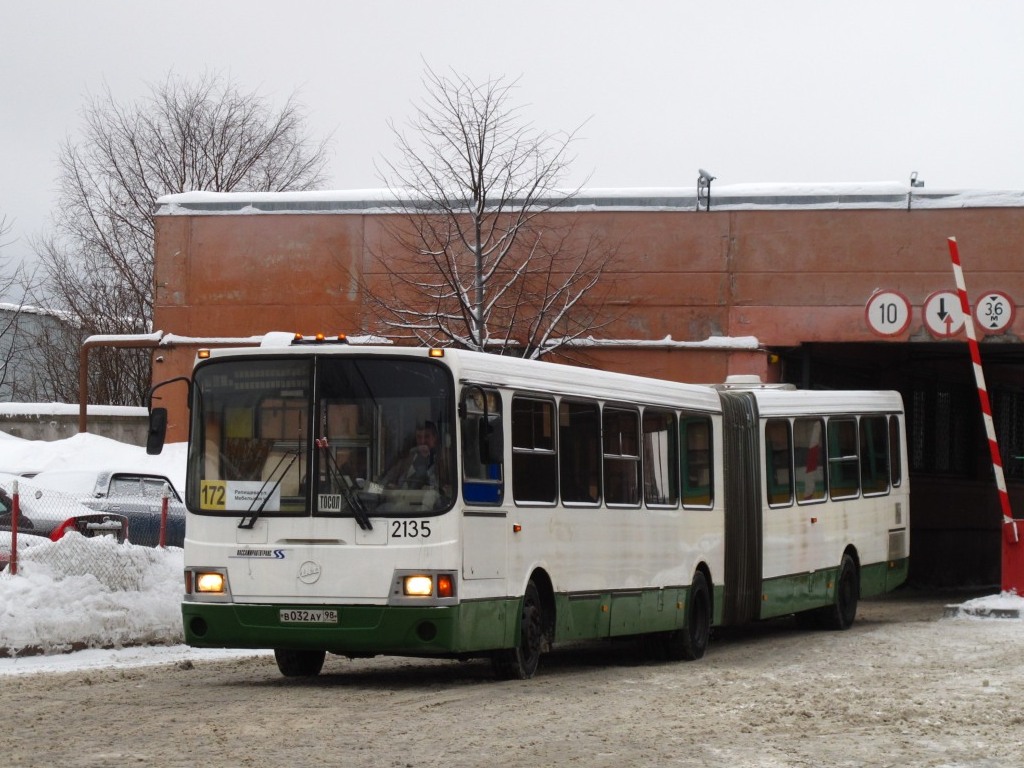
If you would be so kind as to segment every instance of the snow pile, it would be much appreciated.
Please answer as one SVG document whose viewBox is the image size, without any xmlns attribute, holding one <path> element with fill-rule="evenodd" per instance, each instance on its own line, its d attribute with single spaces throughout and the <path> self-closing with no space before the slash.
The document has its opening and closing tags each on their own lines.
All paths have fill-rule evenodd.
<svg viewBox="0 0 1024 768">
<path fill-rule="evenodd" d="M 183 642 L 180 608 L 183 589 L 183 550 L 175 548 L 158 549 L 118 543 L 111 537 L 85 538 L 74 532 L 57 541 L 31 548 L 21 556 L 18 574 L 0 573 L 0 653 L 60 653 L 85 647 L 104 648 L 143 644 L 174 644 Z"/>
<path fill-rule="evenodd" d="M 180 492 L 184 490 L 187 443 L 168 443 L 159 456 L 149 456 L 144 447 L 132 445 L 89 433 L 80 433 L 68 438 L 54 441 L 28 440 L 0 432 L 0 471 L 15 474 L 40 472 L 49 469 L 72 470 L 84 470 L 88 469 L 159 474 L 169 478 Z"/>
<path fill-rule="evenodd" d="M 968 618 L 1014 618 L 1019 619 L 1024 618 L 1024 597 L 1012 592 L 1003 592 L 1001 595 L 988 596 L 966 601 L 958 606 L 954 606 L 952 613 L 957 616 Z"/>
</svg>

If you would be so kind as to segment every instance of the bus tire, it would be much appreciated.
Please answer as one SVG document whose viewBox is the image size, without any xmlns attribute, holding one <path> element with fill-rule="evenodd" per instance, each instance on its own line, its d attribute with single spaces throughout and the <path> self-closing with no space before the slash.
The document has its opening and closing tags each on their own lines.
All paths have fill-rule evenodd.
<svg viewBox="0 0 1024 768">
<path fill-rule="evenodd" d="M 533 580 L 529 580 L 523 598 L 521 611 L 519 643 L 513 648 L 496 650 L 492 655 L 492 665 L 497 678 L 505 680 L 525 680 L 533 677 L 538 667 L 544 641 L 544 611 L 539 592 Z"/>
<path fill-rule="evenodd" d="M 282 675 L 286 677 L 316 677 L 320 672 L 325 661 L 326 651 L 281 649 L 274 649 L 275 660 Z"/>
<path fill-rule="evenodd" d="M 689 589 L 686 622 L 683 628 L 668 633 L 665 644 L 666 654 L 670 660 L 685 660 L 690 661 L 702 658 L 709 643 L 712 619 L 712 606 L 710 592 L 704 573 L 697 570 Z"/>
<path fill-rule="evenodd" d="M 820 615 L 822 626 L 826 629 L 841 631 L 849 629 L 856 617 L 859 597 L 859 578 L 855 561 L 851 555 L 844 554 L 840 566 L 836 584 L 836 595 L 834 603 L 824 609 Z"/>
</svg>

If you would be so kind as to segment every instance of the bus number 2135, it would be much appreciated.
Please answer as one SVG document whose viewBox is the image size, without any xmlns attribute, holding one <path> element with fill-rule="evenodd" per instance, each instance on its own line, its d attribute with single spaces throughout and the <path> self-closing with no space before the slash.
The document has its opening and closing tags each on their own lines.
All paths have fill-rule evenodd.
<svg viewBox="0 0 1024 768">
<path fill-rule="evenodd" d="M 390 523 L 391 529 L 390 538 L 429 538 L 431 533 L 429 520 L 392 520 Z"/>
</svg>

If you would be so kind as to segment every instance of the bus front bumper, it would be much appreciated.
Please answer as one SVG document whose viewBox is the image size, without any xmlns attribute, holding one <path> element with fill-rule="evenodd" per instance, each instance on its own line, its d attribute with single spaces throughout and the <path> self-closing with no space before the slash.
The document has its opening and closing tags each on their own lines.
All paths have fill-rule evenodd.
<svg viewBox="0 0 1024 768">
<path fill-rule="evenodd" d="M 277 648 L 323 650 L 343 655 L 455 655 L 515 646 L 518 600 L 503 599 L 465 602 L 456 605 L 429 607 L 402 606 L 255 604 L 183 602 L 182 613 L 186 643 L 194 647 L 251 648 L 256 649 Z M 305 611 L 311 614 L 337 613 L 333 620 L 296 622 L 284 620 L 285 615 L 292 617 Z"/>
</svg>

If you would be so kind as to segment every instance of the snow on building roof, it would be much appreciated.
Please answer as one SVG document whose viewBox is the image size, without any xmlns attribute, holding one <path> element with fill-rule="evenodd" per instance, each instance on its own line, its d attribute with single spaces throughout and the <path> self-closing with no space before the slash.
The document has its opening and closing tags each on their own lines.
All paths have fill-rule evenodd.
<svg viewBox="0 0 1024 768">
<path fill-rule="evenodd" d="M 783 209 L 914 209 L 1024 207 L 1024 190 L 986 190 L 926 189 L 897 182 L 869 182 L 865 183 L 839 183 L 743 184 L 714 186 L 710 191 L 710 211 Z M 389 189 L 362 189 L 356 190 L 290 192 L 190 192 L 161 196 L 156 203 L 156 215 L 188 215 L 294 213 L 393 213 L 403 204 L 409 204 L 417 198 L 413 193 L 399 195 Z M 586 188 L 544 201 L 561 209 L 577 211 L 616 210 L 697 210 L 698 196 L 695 186 L 675 188 Z M 706 204 L 702 196 L 699 202 L 701 210 Z"/>
</svg>

